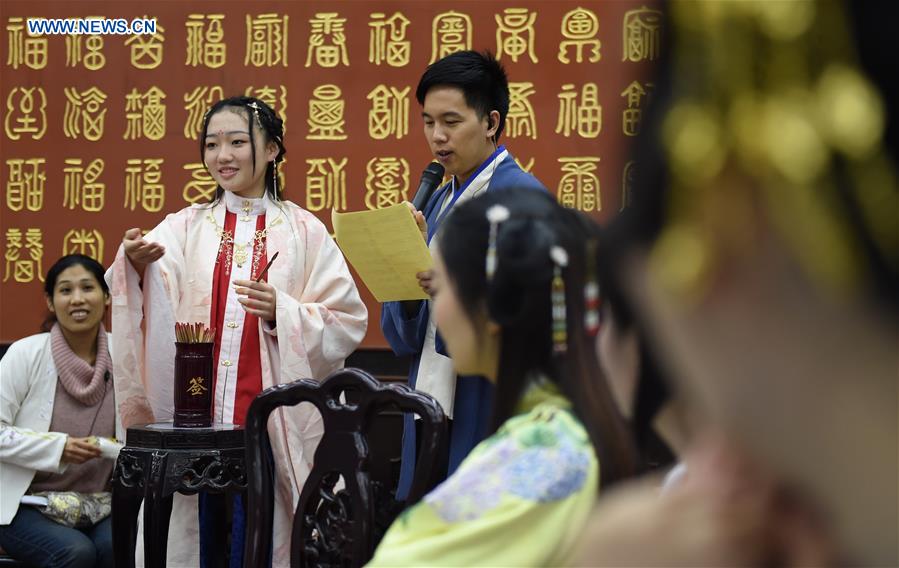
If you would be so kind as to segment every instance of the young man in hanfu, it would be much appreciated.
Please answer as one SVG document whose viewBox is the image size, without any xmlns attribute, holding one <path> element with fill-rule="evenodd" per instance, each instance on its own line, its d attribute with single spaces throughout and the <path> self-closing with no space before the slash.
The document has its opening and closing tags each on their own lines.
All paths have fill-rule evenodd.
<svg viewBox="0 0 899 568">
<path fill-rule="evenodd" d="M 426 241 L 431 248 L 442 221 L 454 206 L 485 192 L 509 188 L 546 189 L 535 177 L 521 169 L 505 146 L 497 144 L 504 127 L 509 107 L 508 79 L 502 65 L 490 54 L 465 51 L 449 55 L 429 66 L 418 84 L 415 96 L 421 105 L 425 136 L 434 157 L 451 177 L 450 181 L 437 189 L 421 211 L 412 211 Z M 487 434 L 493 397 L 493 386 L 481 376 L 457 376 L 431 315 L 431 300 L 383 303 L 381 323 L 383 332 L 396 355 L 412 355 L 409 378 L 409 385 L 436 398 L 451 421 L 446 473 L 452 473 L 465 457 Z M 403 497 L 409 488 L 413 471 L 416 441 L 413 417 L 407 414 L 405 421 L 399 496 Z M 418 274 L 420 286 L 429 296 L 433 296 L 430 270 Z"/>
</svg>

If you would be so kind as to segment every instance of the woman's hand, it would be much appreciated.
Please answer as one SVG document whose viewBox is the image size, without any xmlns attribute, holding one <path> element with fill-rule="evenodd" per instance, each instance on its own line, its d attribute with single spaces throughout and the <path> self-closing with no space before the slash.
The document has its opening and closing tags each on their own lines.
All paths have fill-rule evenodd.
<svg viewBox="0 0 899 568">
<path fill-rule="evenodd" d="M 77 464 L 81 464 L 92 459 L 100 456 L 101 452 L 98 444 L 95 443 L 93 438 L 88 437 L 82 438 L 76 438 L 68 435 L 62 457 L 62 461 Z"/>
<path fill-rule="evenodd" d="M 164 255 L 165 251 L 164 247 L 158 243 L 148 241 L 144 239 L 139 228 L 131 228 L 125 232 L 123 240 L 123 246 L 125 254 L 141 278 L 143 278 L 146 266 L 158 260 Z"/>
<path fill-rule="evenodd" d="M 234 280 L 233 283 L 237 294 L 247 296 L 238 299 L 247 313 L 255 315 L 268 322 L 274 323 L 276 320 L 276 304 L 277 292 L 275 288 L 266 282 L 257 282 L 250 280 Z"/>
</svg>

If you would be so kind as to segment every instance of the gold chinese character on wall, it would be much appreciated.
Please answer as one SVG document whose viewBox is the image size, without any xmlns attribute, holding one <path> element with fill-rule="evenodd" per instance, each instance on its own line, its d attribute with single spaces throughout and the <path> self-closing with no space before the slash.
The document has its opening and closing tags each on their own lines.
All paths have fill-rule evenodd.
<svg viewBox="0 0 899 568">
<path fill-rule="evenodd" d="M 506 53 L 516 63 L 520 56 L 526 54 L 534 63 L 539 62 L 535 53 L 535 30 L 534 26 L 537 16 L 537 12 L 531 12 L 524 8 L 506 8 L 502 15 L 494 14 L 497 25 L 496 37 L 497 49 L 496 56 L 498 60 Z"/>
<path fill-rule="evenodd" d="M 185 24 L 187 31 L 186 65 L 195 67 L 201 65 L 211 68 L 220 68 L 226 63 L 226 45 L 223 40 L 224 36 L 223 23 L 225 14 L 189 14 Z"/>
<path fill-rule="evenodd" d="M 128 159 L 126 168 L 124 208 L 134 211 L 139 204 L 146 212 L 158 212 L 163 208 L 165 200 L 165 189 L 161 181 L 162 172 L 161 167 L 164 161 L 160 158 L 152 159 Z"/>
<path fill-rule="evenodd" d="M 349 65 L 346 42 L 346 36 L 344 26 L 347 18 L 340 18 L 338 13 L 317 13 L 309 22 L 311 28 L 305 67 L 310 67 L 314 58 L 316 65 L 327 68 L 333 68 L 340 64 L 345 66 Z"/>
<path fill-rule="evenodd" d="M 44 158 L 20 159 L 7 159 L 8 175 L 6 187 L 6 201 L 8 209 L 19 212 L 25 209 L 35 212 L 42 210 L 44 197 L 46 177 L 45 166 L 46 162 Z"/>
<path fill-rule="evenodd" d="M 24 235 L 24 242 L 21 228 L 9 228 L 6 230 L 5 269 L 4 282 L 8 280 L 11 275 L 16 282 L 24 283 L 33 281 L 36 276 L 39 281 L 44 281 L 42 265 L 43 248 L 42 237 L 42 230 L 38 228 L 28 228 Z M 23 256 L 24 252 L 28 252 L 27 256 Z"/>
<path fill-rule="evenodd" d="M 626 163 L 622 175 L 622 180 L 621 211 L 632 203 L 632 192 L 635 181 L 636 169 L 636 161 L 632 160 Z"/>
<path fill-rule="evenodd" d="M 264 102 L 275 111 L 277 115 L 281 117 L 283 121 L 283 129 L 285 133 L 287 129 L 287 110 L 288 104 L 287 89 L 285 85 L 280 85 L 276 88 L 265 85 L 258 88 L 251 86 L 245 90 L 245 95 L 254 97 Z"/>
<path fill-rule="evenodd" d="M 288 16 L 269 13 L 254 17 L 246 15 L 247 43 L 244 65 L 251 65 L 257 67 L 288 66 L 287 54 L 288 36 Z"/>
<path fill-rule="evenodd" d="M 396 12 L 387 19 L 384 13 L 370 13 L 370 20 L 369 62 L 380 65 L 384 62 L 393 67 L 402 67 L 409 63 L 411 51 L 411 42 L 405 39 L 410 20 L 400 12 Z"/>
<path fill-rule="evenodd" d="M 5 135 L 11 140 L 18 140 L 24 135 L 28 135 L 35 140 L 41 139 L 45 134 L 47 127 L 46 112 L 47 100 L 45 92 L 42 87 L 14 87 L 7 96 L 4 123 Z"/>
<path fill-rule="evenodd" d="M 601 211 L 600 184 L 596 174 L 597 164 L 601 160 L 597 157 L 562 157 L 557 160 L 561 165 L 562 176 L 559 183 L 557 199 L 563 206 L 587 212 Z"/>
<path fill-rule="evenodd" d="M 367 94 L 367 98 L 372 101 L 368 117 L 368 126 L 369 134 L 373 139 L 382 140 L 392 135 L 399 140 L 408 133 L 409 115 L 409 100 L 410 86 L 402 90 L 381 84 Z"/>
<path fill-rule="evenodd" d="M 217 184 L 206 168 L 202 163 L 187 163 L 182 168 L 191 173 L 191 178 L 183 189 L 182 196 L 186 202 L 191 204 L 205 202 L 211 202 L 215 195 Z"/>
<path fill-rule="evenodd" d="M 107 109 L 102 106 L 108 96 L 103 91 L 96 87 L 92 87 L 79 93 L 73 86 L 64 89 L 66 100 L 63 128 L 65 136 L 71 138 L 77 138 L 82 135 L 86 140 L 95 141 L 102 139 Z"/>
<path fill-rule="evenodd" d="M 105 204 L 105 183 L 97 181 L 105 168 L 105 163 L 103 159 L 97 158 L 91 161 L 85 169 L 81 158 L 70 158 L 65 160 L 64 177 L 64 191 L 63 208 L 73 209 L 79 206 L 85 211 L 96 212 L 102 210 Z"/>
<path fill-rule="evenodd" d="M 166 95 L 159 87 L 153 86 L 141 94 L 135 87 L 126 97 L 126 130 L 123 136 L 126 140 L 133 140 L 142 137 L 152 140 L 159 140 L 164 137 L 166 128 L 166 107 L 162 102 Z"/>
<path fill-rule="evenodd" d="M 525 135 L 533 139 L 537 139 L 537 129 L 535 115 L 529 97 L 535 93 L 534 83 L 529 82 L 509 82 L 509 108 L 506 119 L 506 130 L 510 138 Z"/>
<path fill-rule="evenodd" d="M 623 54 L 622 61 L 640 62 L 645 60 L 654 61 L 659 57 L 662 12 L 651 9 L 644 7 L 626 12 L 623 21 Z"/>
<path fill-rule="evenodd" d="M 106 58 L 103 52 L 104 42 L 104 38 L 100 35 L 95 34 L 83 35 L 72 35 L 70 34 L 65 36 L 66 53 L 66 67 L 76 67 L 82 63 L 86 69 L 93 71 L 103 68 L 106 62 Z M 100 16 L 91 16 L 84 19 L 100 20 Z"/>
<path fill-rule="evenodd" d="M 625 135 L 630 136 L 635 136 L 639 133 L 642 119 L 642 104 L 644 97 L 647 97 L 654 84 L 648 83 L 644 87 L 638 81 L 634 81 L 622 91 L 621 96 L 626 98 L 627 107 L 622 114 L 622 130 Z"/>
<path fill-rule="evenodd" d="M 8 37 L 7 65 L 17 70 L 21 64 L 36 70 L 45 68 L 48 60 L 48 39 L 44 37 L 36 37 L 27 32 L 23 17 L 9 17 L 6 28 Z"/>
<path fill-rule="evenodd" d="M 564 15 L 561 24 L 561 33 L 566 39 L 560 42 L 558 56 L 559 61 L 566 64 L 571 63 L 569 56 L 569 50 L 573 48 L 576 62 L 581 63 L 585 56 L 585 48 L 587 51 L 587 61 L 591 63 L 598 62 L 601 58 L 600 48 L 602 43 L 596 36 L 599 30 L 598 17 L 590 10 L 578 7 Z"/>
<path fill-rule="evenodd" d="M 580 136 L 586 138 L 596 138 L 601 131 L 602 123 L 602 108 L 598 101 L 598 87 L 596 83 L 584 83 L 579 94 L 574 84 L 563 84 L 562 91 L 558 94 L 559 102 L 559 112 L 555 132 L 569 138 L 572 132 L 576 132 Z"/>
<path fill-rule="evenodd" d="M 450 11 L 436 15 L 432 23 L 432 51 L 430 64 L 454 52 L 466 50 L 470 50 L 472 45 L 472 25 L 470 16 L 451 10 Z"/>
<path fill-rule="evenodd" d="M 224 98 L 222 86 L 199 86 L 194 88 L 191 92 L 185 93 L 184 98 L 185 103 L 184 108 L 187 112 L 188 116 L 185 122 L 183 131 L 184 137 L 193 140 L 198 139 L 203 123 L 205 114 L 210 107 L 216 102 Z"/>
<path fill-rule="evenodd" d="M 74 254 L 80 254 L 91 257 L 102 263 L 104 242 L 102 234 L 99 230 L 95 229 L 91 230 L 87 229 L 70 229 L 63 238 L 63 255 Z"/>
<path fill-rule="evenodd" d="M 342 94 L 340 88 L 333 84 L 320 85 L 315 89 L 309 102 L 309 117 L 308 121 L 309 131 L 306 137 L 309 140 L 343 140 L 347 137 L 343 130 L 345 122 L 344 117 L 345 102 L 340 98 Z"/>
<path fill-rule="evenodd" d="M 408 199 L 409 181 L 409 166 L 406 159 L 394 157 L 383 157 L 381 158 L 373 158 L 367 163 L 365 183 L 366 191 L 364 199 L 365 204 L 368 209 L 378 209 L 394 205 Z"/>
<path fill-rule="evenodd" d="M 516 164 L 524 171 L 530 173 L 535 163 L 535 158 L 531 157 L 527 162 L 522 162 L 520 157 L 516 157 L 515 160 Z"/>
<path fill-rule="evenodd" d="M 346 209 L 346 173 L 344 169 L 347 163 L 347 158 L 342 158 L 339 162 L 331 158 L 312 158 L 306 160 L 308 166 L 306 184 L 306 209 L 313 212 L 331 208 L 341 211 Z"/>
<path fill-rule="evenodd" d="M 125 45 L 130 47 L 130 62 L 135 68 L 142 69 L 153 69 L 159 67 L 163 61 L 164 53 L 165 30 L 161 25 L 157 25 L 155 34 L 134 34 L 125 41 Z"/>
</svg>

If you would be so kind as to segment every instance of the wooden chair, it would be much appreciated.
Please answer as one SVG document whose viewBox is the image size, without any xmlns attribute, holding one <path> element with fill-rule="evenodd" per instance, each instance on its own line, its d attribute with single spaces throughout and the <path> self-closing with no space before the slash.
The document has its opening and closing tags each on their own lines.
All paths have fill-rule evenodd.
<svg viewBox="0 0 899 568">
<path fill-rule="evenodd" d="M 401 384 L 384 384 L 362 370 L 349 368 L 336 372 L 321 383 L 306 379 L 270 388 L 258 395 L 249 408 L 246 425 L 248 497 L 244 566 L 267 566 L 270 558 L 274 500 L 274 473 L 267 424 L 270 414 L 279 407 L 308 402 L 314 404 L 322 415 L 324 434 L 315 454 L 311 473 L 302 490 L 293 521 L 291 544 L 291 566 L 361 566 L 370 559 L 383 533 L 406 503 L 414 503 L 433 487 L 436 460 L 446 439 L 446 418 L 438 403 L 431 397 Z M 402 504 L 394 499 L 395 487 L 376 482 L 371 477 L 372 464 L 368 436 L 379 412 L 393 409 L 416 414 L 422 418 L 422 433 L 413 483 L 408 500 Z M 344 483 L 344 488 L 334 491 L 340 477 Z"/>
<path fill-rule="evenodd" d="M 14 559 L 8 555 L 6 553 L 1 547 L 0 549 L 0 567 L 17 568 L 28 568 L 30 565 L 20 561 Z"/>
</svg>

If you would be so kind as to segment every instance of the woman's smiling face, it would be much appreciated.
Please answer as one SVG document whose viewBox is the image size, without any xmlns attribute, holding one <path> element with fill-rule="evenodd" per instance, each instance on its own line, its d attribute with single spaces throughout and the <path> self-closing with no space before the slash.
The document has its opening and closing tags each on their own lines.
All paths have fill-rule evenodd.
<svg viewBox="0 0 899 568">
<path fill-rule="evenodd" d="M 267 164 L 277 156 L 278 150 L 274 144 L 267 142 L 257 123 L 254 127 L 255 162 L 250 142 L 249 126 L 246 112 L 236 107 L 224 107 L 209 119 L 204 145 L 204 161 L 212 177 L 222 189 L 244 198 L 261 198 L 265 192 L 265 175 Z"/>
<path fill-rule="evenodd" d="M 47 298 L 48 309 L 55 314 L 57 320 L 64 331 L 74 334 L 87 333 L 96 333 L 105 314 L 106 307 L 109 303 L 109 297 L 104 291 L 94 274 L 78 263 L 64 270 L 60 273 L 54 285 L 52 297 Z"/>
</svg>

